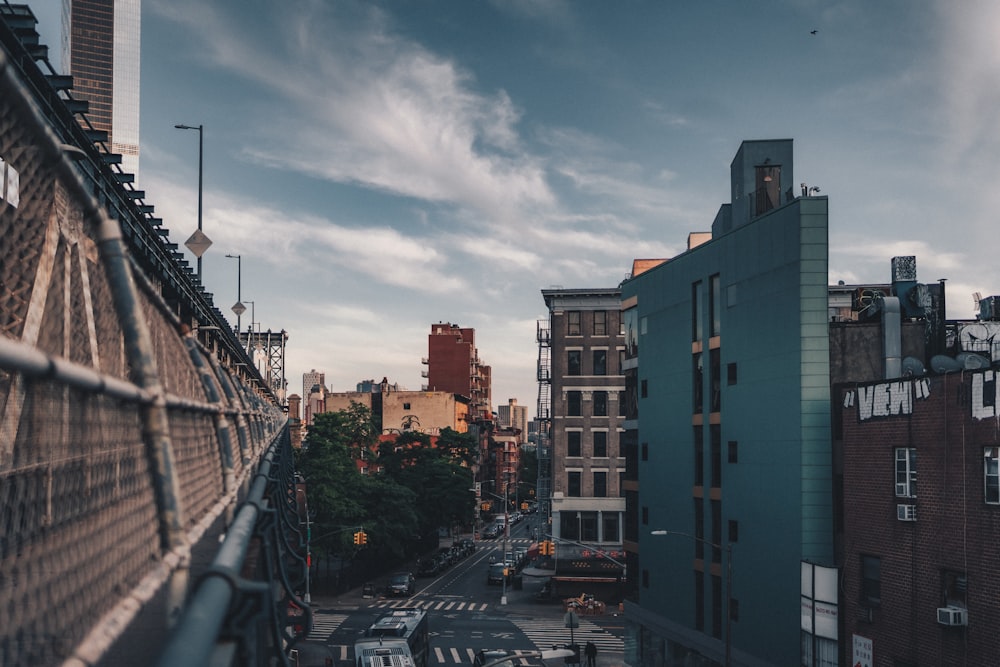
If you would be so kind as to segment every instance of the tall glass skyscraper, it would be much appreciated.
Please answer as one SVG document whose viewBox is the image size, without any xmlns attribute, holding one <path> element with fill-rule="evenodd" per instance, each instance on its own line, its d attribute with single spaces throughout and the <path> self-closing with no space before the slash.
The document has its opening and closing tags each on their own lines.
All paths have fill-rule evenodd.
<svg viewBox="0 0 1000 667">
<path fill-rule="evenodd" d="M 122 169 L 138 176 L 139 149 L 140 22 L 141 0 L 63 0 L 63 71 L 74 77 L 74 94 L 89 101 L 88 118 L 95 129 L 108 132 L 110 150 L 122 154 Z"/>
</svg>

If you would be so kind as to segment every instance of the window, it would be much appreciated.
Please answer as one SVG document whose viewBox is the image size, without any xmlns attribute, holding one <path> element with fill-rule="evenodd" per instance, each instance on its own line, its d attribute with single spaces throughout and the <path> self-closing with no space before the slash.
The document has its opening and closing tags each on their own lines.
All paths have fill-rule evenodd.
<svg viewBox="0 0 1000 667">
<path fill-rule="evenodd" d="M 582 433 L 579 431 L 567 431 L 567 457 L 579 457 L 582 455 L 581 448 L 581 439 Z"/>
<path fill-rule="evenodd" d="M 896 476 L 895 495 L 898 497 L 916 497 L 916 461 L 917 453 L 915 448 L 895 448 L 895 464 Z"/>
<path fill-rule="evenodd" d="M 607 335 L 607 311 L 595 311 L 593 314 L 594 318 L 593 325 L 593 334 L 596 336 L 603 336 Z"/>
<path fill-rule="evenodd" d="M 581 375 L 581 360 L 582 352 L 579 350 L 569 350 L 567 353 L 567 375 L 571 375 L 576 376 Z"/>
<path fill-rule="evenodd" d="M 581 320 L 581 315 L 580 311 L 567 311 L 567 335 L 574 336 L 582 335 Z"/>
<path fill-rule="evenodd" d="M 605 431 L 596 431 L 592 433 L 593 439 L 593 457 L 598 458 L 604 458 L 608 457 L 607 439 L 608 433 Z"/>
<path fill-rule="evenodd" d="M 572 512 L 564 511 L 559 513 L 560 533 L 561 537 L 572 540 L 579 540 L 581 537 L 581 523 L 578 512 Z"/>
<path fill-rule="evenodd" d="M 649 511 L 648 507 L 644 506 L 641 510 L 641 520 L 643 525 L 648 525 L 649 521 Z"/>
<path fill-rule="evenodd" d="M 606 511 L 602 513 L 603 528 L 602 541 L 607 542 L 620 542 L 620 519 L 618 513 Z"/>
<path fill-rule="evenodd" d="M 717 273 L 709 278 L 709 293 L 711 320 L 710 336 L 719 336 L 721 332 L 721 300 L 720 277 Z"/>
<path fill-rule="evenodd" d="M 623 312 L 622 323 L 625 330 L 625 350 L 627 358 L 634 358 L 638 356 L 638 327 L 639 323 L 638 319 L 638 309 L 634 307 Z"/>
<path fill-rule="evenodd" d="M 720 576 L 712 575 L 711 580 L 712 610 L 712 636 L 718 639 L 722 638 L 722 584 Z"/>
<path fill-rule="evenodd" d="M 575 514 L 579 517 L 581 541 L 596 542 L 598 538 L 597 512 L 579 512 Z"/>
<path fill-rule="evenodd" d="M 692 341 L 701 341 L 703 338 L 703 304 L 701 290 L 701 281 L 692 284 Z"/>
<path fill-rule="evenodd" d="M 568 483 L 567 494 L 570 497 L 581 497 L 581 479 L 582 473 L 579 471 L 569 471 L 567 474 Z"/>
<path fill-rule="evenodd" d="M 711 399 L 710 412 L 719 412 L 721 409 L 721 351 L 717 348 L 710 350 L 710 365 Z"/>
<path fill-rule="evenodd" d="M 734 543 L 738 542 L 739 536 L 739 526 L 738 521 L 734 520 L 728 520 L 728 540 L 730 543 Z"/>
<path fill-rule="evenodd" d="M 568 416 L 582 416 L 582 411 L 581 403 L 582 401 L 582 393 L 579 391 L 567 391 L 567 412 Z"/>
<path fill-rule="evenodd" d="M 410 410 L 411 408 L 411 404 L 408 402 L 404 402 L 403 405 L 403 409 L 406 410 Z"/>
<path fill-rule="evenodd" d="M 626 391 L 619 391 L 618 394 L 618 413 L 617 413 L 619 417 L 627 417 L 627 408 Z"/>
<path fill-rule="evenodd" d="M 967 608 L 967 579 L 965 573 L 947 570 L 945 570 L 942 574 L 943 602 L 945 606 L 953 606 L 963 608 Z"/>
<path fill-rule="evenodd" d="M 998 469 L 998 454 L 1000 454 L 1000 448 L 994 447 L 986 447 L 984 450 L 984 480 L 985 502 L 989 504 L 1000 504 L 1000 469 Z"/>
<path fill-rule="evenodd" d="M 694 533 L 695 541 L 694 548 L 697 559 L 704 559 L 705 544 L 704 525 L 704 502 L 702 498 L 694 498 L 694 508 L 695 528 Z"/>
<path fill-rule="evenodd" d="M 729 386 L 736 385 L 738 380 L 738 371 L 737 364 L 735 362 L 727 364 L 727 383 Z"/>
<path fill-rule="evenodd" d="M 593 375 L 607 375 L 607 350 L 593 350 Z"/>
<path fill-rule="evenodd" d="M 738 441 L 732 440 L 728 442 L 728 462 L 733 464 L 738 463 Z"/>
<path fill-rule="evenodd" d="M 880 557 L 862 555 L 861 570 L 861 602 L 870 606 L 880 606 Z"/>
<path fill-rule="evenodd" d="M 780 165 L 765 165 L 755 166 L 755 173 L 756 189 L 754 195 L 754 207 L 755 215 L 760 215 L 774 209 L 780 201 L 780 177 L 781 169 Z"/>
<path fill-rule="evenodd" d="M 648 387 L 647 380 L 643 379 L 640 384 L 641 386 L 640 394 L 642 398 L 646 398 L 648 395 Z"/>
<path fill-rule="evenodd" d="M 703 411 L 703 361 L 701 352 L 693 355 L 692 380 L 692 385 L 693 393 L 692 397 L 693 403 L 693 413 L 697 414 Z"/>
<path fill-rule="evenodd" d="M 694 475 L 693 486 L 703 486 L 704 482 L 704 478 L 703 433 L 703 427 L 696 425 L 693 429 L 693 471 Z"/>
<path fill-rule="evenodd" d="M 607 484 L 607 471 L 595 471 L 593 474 L 593 497 L 607 497 L 608 493 Z"/>
<path fill-rule="evenodd" d="M 704 573 L 700 571 L 694 571 L 695 583 L 695 628 L 700 632 L 704 632 L 705 626 L 705 611 L 704 598 L 705 592 L 704 577 Z"/>
<path fill-rule="evenodd" d="M 721 427 L 716 424 L 710 425 L 711 486 L 716 488 L 721 487 L 722 466 L 721 463 Z"/>
<path fill-rule="evenodd" d="M 592 396 L 593 398 L 593 416 L 608 416 L 608 393 L 605 391 L 594 391 Z"/>
<path fill-rule="evenodd" d="M 648 461 L 648 450 L 649 448 L 648 443 L 641 443 L 641 461 Z"/>
</svg>

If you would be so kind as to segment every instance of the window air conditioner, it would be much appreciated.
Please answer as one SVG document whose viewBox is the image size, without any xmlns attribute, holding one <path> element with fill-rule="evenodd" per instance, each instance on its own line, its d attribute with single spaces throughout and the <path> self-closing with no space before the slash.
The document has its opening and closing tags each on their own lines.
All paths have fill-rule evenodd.
<svg viewBox="0 0 1000 667">
<path fill-rule="evenodd" d="M 937 620 L 939 624 L 947 626 L 967 626 L 967 610 L 963 608 L 952 606 L 937 608 Z"/>
<path fill-rule="evenodd" d="M 917 521 L 917 510 L 916 505 L 908 504 L 897 504 L 897 519 L 900 521 Z"/>
</svg>

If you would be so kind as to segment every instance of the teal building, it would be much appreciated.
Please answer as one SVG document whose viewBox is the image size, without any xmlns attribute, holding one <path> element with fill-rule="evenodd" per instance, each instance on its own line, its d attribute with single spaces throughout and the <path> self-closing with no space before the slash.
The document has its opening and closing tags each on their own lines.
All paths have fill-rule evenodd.
<svg viewBox="0 0 1000 667">
<path fill-rule="evenodd" d="M 731 201 L 720 208 L 709 234 L 691 234 L 686 252 L 664 261 L 636 260 L 634 274 L 620 286 L 625 330 L 626 419 L 623 440 L 626 456 L 626 548 L 630 553 L 631 599 L 624 604 L 631 634 L 630 665 L 837 665 L 837 609 L 834 552 L 828 311 L 828 200 L 793 179 L 792 140 L 744 141 L 731 164 Z"/>
</svg>

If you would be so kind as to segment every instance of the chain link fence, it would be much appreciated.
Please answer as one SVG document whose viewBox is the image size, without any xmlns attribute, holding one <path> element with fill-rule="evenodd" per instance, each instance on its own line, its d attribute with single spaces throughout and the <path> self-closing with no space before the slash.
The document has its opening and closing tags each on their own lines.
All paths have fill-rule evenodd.
<svg viewBox="0 0 1000 667">
<path fill-rule="evenodd" d="M 235 538 L 241 557 L 222 567 L 238 567 L 234 575 L 268 582 L 267 588 L 287 591 L 267 598 L 269 617 L 255 624 L 265 635 L 238 642 L 232 663 L 243 663 L 255 654 L 282 654 L 294 640 L 283 630 L 300 550 L 286 416 L 271 393 L 249 371 L 229 326 L 197 326 L 226 323 L 220 314 L 208 323 L 195 315 L 213 310 L 202 303 L 177 302 L 176 294 L 199 293 L 189 286 L 166 297 L 165 285 L 177 277 L 148 270 L 170 253 L 148 257 L 142 243 L 165 244 L 155 230 L 145 230 L 141 244 L 134 237 L 144 220 L 110 216 L 109 197 L 129 201 L 111 170 L 93 160 L 93 146 L 74 144 L 45 113 L 27 56 L 5 41 L 0 57 L 0 665 L 82 665 L 145 664 L 166 646 L 171 627 L 185 625 L 185 612 L 202 588 L 193 586 L 203 574 L 219 573 L 220 553 Z M 254 507 L 248 535 L 228 535 L 248 498 Z M 234 635 L 233 625 L 224 614 L 211 642 Z M 11 19 L 12 6 L 1 3 L 0 22 Z M 250 547 L 271 544 L 270 552 Z"/>
</svg>

